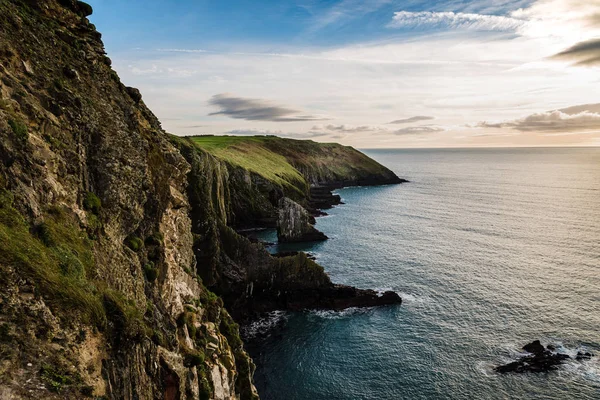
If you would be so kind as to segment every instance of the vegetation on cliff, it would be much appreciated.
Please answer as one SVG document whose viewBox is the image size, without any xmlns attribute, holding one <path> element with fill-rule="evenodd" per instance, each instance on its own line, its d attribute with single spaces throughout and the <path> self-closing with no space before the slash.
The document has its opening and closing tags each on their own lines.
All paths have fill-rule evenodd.
<svg viewBox="0 0 600 400">
<path fill-rule="evenodd" d="M 403 182 L 392 171 L 352 147 L 334 143 L 319 143 L 309 140 L 298 140 L 282 138 L 274 136 L 215 136 L 208 135 L 189 137 L 195 145 L 222 160 L 256 173 L 268 180 L 293 188 L 305 194 L 309 185 L 360 185 L 394 183 Z"/>
<path fill-rule="evenodd" d="M 0 284 L 0 398 L 108 398 L 112 399 L 189 398 L 257 398 L 252 382 L 252 365 L 240 342 L 236 324 L 232 324 L 225 308 L 205 287 L 196 274 L 189 204 L 186 194 L 188 163 L 170 143 L 155 116 L 145 106 L 138 90 L 124 86 L 110 65 L 98 33 L 85 17 L 91 13 L 91 6 L 76 0 L 9 0 L 0 2 Z M 194 322 L 188 325 L 177 324 L 184 313 Z"/>
</svg>

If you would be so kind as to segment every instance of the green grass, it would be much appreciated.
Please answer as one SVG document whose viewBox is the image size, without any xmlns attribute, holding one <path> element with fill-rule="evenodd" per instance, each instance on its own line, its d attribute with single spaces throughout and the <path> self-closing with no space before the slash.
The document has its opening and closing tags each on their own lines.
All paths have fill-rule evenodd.
<svg viewBox="0 0 600 400">
<path fill-rule="evenodd" d="M 0 266 L 12 266 L 25 275 L 38 282 L 43 293 L 50 296 L 52 302 L 58 302 L 67 313 L 76 310 L 86 321 L 104 325 L 105 315 L 101 301 L 92 284 L 85 279 L 94 264 L 90 242 L 75 224 L 74 219 L 57 209 L 50 210 L 43 224 L 32 233 L 28 224 L 18 211 L 12 207 L 12 194 L 5 190 L 0 190 Z"/>
<path fill-rule="evenodd" d="M 27 142 L 28 136 L 28 131 L 27 127 L 22 121 L 14 119 L 9 119 L 8 123 L 13 132 L 19 141 L 23 143 Z"/>
<path fill-rule="evenodd" d="M 307 186 L 306 181 L 300 172 L 289 163 L 284 156 L 278 154 L 271 151 L 263 145 L 271 138 L 258 136 L 252 137 L 222 136 L 197 136 L 189 138 L 195 145 L 211 154 L 217 158 L 255 173 L 272 182 L 289 189 L 302 193 L 306 192 Z"/>
<path fill-rule="evenodd" d="M 194 136 L 189 138 L 195 145 L 218 158 L 256 173 L 268 180 L 276 183 L 284 187 L 292 187 L 301 192 L 306 191 L 308 175 L 314 181 L 329 181 L 359 179 L 370 175 L 391 174 L 385 167 L 353 148 L 335 143 L 319 143 L 309 140 L 298 140 L 282 138 L 274 136 Z"/>
<path fill-rule="evenodd" d="M 101 329 L 106 329 L 110 320 L 119 334 L 131 338 L 137 338 L 150 335 L 142 315 L 132 302 L 126 299 L 121 293 L 107 288 L 104 283 L 95 279 L 95 261 L 93 251 L 93 242 L 79 225 L 75 216 L 67 209 L 59 207 L 50 207 L 45 210 L 43 222 L 32 227 L 13 205 L 13 194 L 5 189 L 0 189 L 0 285 L 10 265 L 19 275 L 31 279 L 36 284 L 50 306 L 65 320 L 77 319 L 96 326 Z M 137 243 L 143 243 L 140 238 Z"/>
</svg>

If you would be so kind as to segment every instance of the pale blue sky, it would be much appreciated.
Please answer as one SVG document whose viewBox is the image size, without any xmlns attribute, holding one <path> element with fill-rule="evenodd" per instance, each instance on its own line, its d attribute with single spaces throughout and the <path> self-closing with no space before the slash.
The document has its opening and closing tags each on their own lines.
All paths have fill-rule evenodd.
<svg viewBox="0 0 600 400">
<path fill-rule="evenodd" d="M 418 0 L 264 1 L 225 1 L 91 0 L 94 12 L 90 18 L 102 33 L 108 53 L 125 84 L 140 88 L 148 105 L 154 110 L 167 130 L 176 134 L 223 133 L 247 134 L 268 133 L 326 141 L 337 141 L 363 147 L 434 147 L 445 146 L 600 145 L 600 115 L 595 107 L 600 84 L 596 56 L 600 56 L 600 45 L 595 42 L 600 36 L 600 1 L 566 0 L 453 0 L 431 1 Z M 587 45 L 553 58 L 560 52 L 583 41 Z M 574 113 L 567 107 L 592 104 Z"/>
</svg>

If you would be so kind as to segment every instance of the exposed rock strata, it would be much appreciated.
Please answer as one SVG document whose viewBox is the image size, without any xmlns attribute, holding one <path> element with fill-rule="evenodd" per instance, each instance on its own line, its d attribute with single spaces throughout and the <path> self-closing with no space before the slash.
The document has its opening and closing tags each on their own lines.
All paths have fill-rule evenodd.
<svg viewBox="0 0 600 400">
<path fill-rule="evenodd" d="M 196 268 L 186 178 L 190 166 L 171 143 L 154 115 L 146 108 L 137 90 L 125 87 L 111 67 L 98 33 L 86 17 L 92 8 L 83 2 L 66 0 L 7 0 L 0 3 L 0 318 L 0 398 L 45 398 L 170 399 L 181 398 L 246 399 L 258 397 L 252 384 L 253 366 L 239 339 L 237 327 L 216 296 L 206 290 L 192 271 Z"/>
<path fill-rule="evenodd" d="M 268 199 L 270 193 L 275 199 L 282 194 L 269 186 L 272 191 L 265 193 L 251 180 L 239 179 L 240 175 L 235 167 L 194 146 L 188 139 L 173 139 L 190 164 L 188 194 L 192 207 L 192 230 L 195 236 L 194 250 L 198 261 L 197 273 L 201 276 L 204 283 L 223 298 L 225 304 L 236 320 L 243 321 L 263 312 L 281 309 L 332 308 L 371 306 L 401 302 L 400 297 L 389 294 L 383 299 L 374 292 L 334 285 L 322 268 L 304 253 L 297 253 L 282 257 L 272 257 L 260 243 L 254 243 L 234 231 L 227 223 L 237 218 L 238 206 L 234 204 L 240 193 L 249 193 L 256 201 Z M 338 295 L 341 300 L 336 302 Z"/>
<path fill-rule="evenodd" d="M 277 235 L 280 242 L 305 242 L 326 240 L 327 236 L 318 230 L 313 226 L 314 220 L 304 208 L 300 205 L 287 197 L 283 197 L 279 202 L 278 209 Z"/>
</svg>

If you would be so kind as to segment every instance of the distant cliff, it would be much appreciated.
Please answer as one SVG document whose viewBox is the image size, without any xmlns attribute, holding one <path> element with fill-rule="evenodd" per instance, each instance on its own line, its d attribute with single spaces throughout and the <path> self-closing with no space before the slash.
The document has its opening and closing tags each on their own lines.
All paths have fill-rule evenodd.
<svg viewBox="0 0 600 400">
<path fill-rule="evenodd" d="M 402 182 L 393 173 L 354 149 L 335 144 L 324 144 L 271 137 L 231 137 L 217 136 L 181 138 L 172 136 L 172 141 L 190 164 L 188 195 L 192 208 L 191 214 L 194 237 L 194 250 L 198 264 L 198 273 L 206 285 L 222 297 L 228 309 L 237 320 L 244 320 L 258 313 L 279 309 L 332 308 L 398 303 L 400 298 L 391 294 L 381 297 L 374 292 L 334 285 L 321 267 L 303 253 L 284 257 L 272 257 L 260 243 L 254 243 L 237 233 L 235 228 L 275 227 L 281 199 L 293 198 L 299 203 L 310 208 L 311 186 L 305 175 L 295 168 L 287 158 L 277 152 L 282 147 L 295 148 L 294 160 L 303 158 L 310 163 L 310 157 L 336 157 L 338 164 L 352 169 L 356 173 L 345 177 L 340 173 L 329 172 L 323 167 L 316 167 L 314 176 L 334 176 L 333 186 L 342 181 L 358 183 L 358 177 L 384 183 Z M 350 167 L 351 157 L 357 157 L 370 168 L 376 168 L 386 176 L 379 175 L 372 169 L 361 168 L 360 164 Z M 320 185 L 329 185 L 328 181 L 321 180 Z M 330 147 L 336 151 L 329 153 Z"/>
<path fill-rule="evenodd" d="M 93 398 L 124 399 L 258 399 L 252 380 L 254 367 L 243 346 L 236 323 L 258 312 L 275 309 L 331 308 L 397 303 L 400 298 L 332 284 L 322 268 L 303 254 L 274 258 L 261 246 L 236 233 L 237 227 L 274 226 L 279 200 L 287 196 L 312 212 L 318 202 L 335 203 L 327 188 L 350 184 L 399 183 L 395 175 L 360 153 L 347 147 L 269 138 L 257 139 L 257 157 L 221 143 L 240 139 L 213 139 L 213 144 L 168 136 L 143 101 L 139 90 L 122 85 L 105 53 L 100 34 L 86 18 L 92 11 L 90 5 L 76 0 L 5 0 L 0 2 L 0 309 L 0 398 L 54 399 Z M 316 203 L 314 197 L 315 187 L 326 188 Z"/>
</svg>

